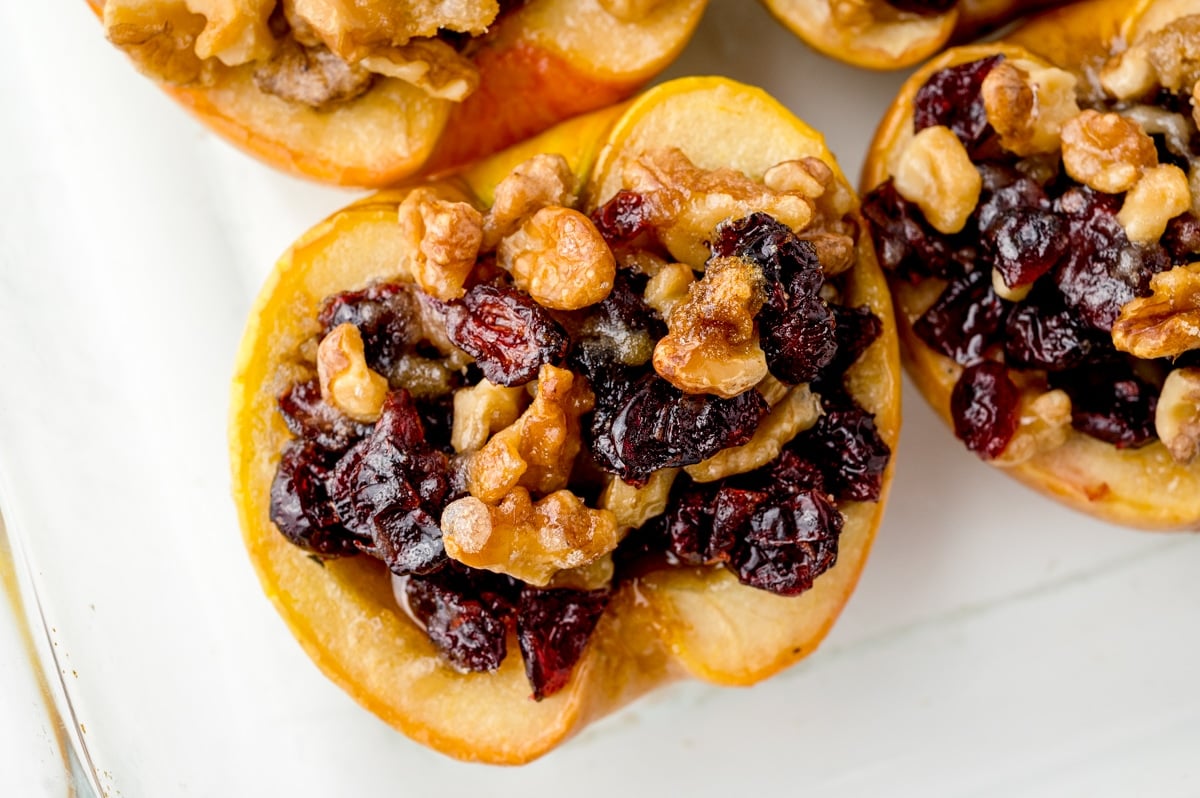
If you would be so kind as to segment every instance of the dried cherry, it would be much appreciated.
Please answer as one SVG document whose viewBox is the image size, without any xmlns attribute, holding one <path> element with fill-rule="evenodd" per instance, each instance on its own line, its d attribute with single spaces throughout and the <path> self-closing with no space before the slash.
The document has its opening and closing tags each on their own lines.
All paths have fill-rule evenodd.
<svg viewBox="0 0 1200 798">
<path fill-rule="evenodd" d="M 1115 359 L 1103 364 L 1090 364 L 1080 369 L 1051 376 L 1051 386 L 1065 390 L 1072 399 L 1072 425 L 1076 430 L 1120 448 L 1135 448 L 1148 444 L 1156 438 L 1155 419 L 1158 391 L 1155 387 L 1135 374 L 1128 363 Z"/>
<path fill-rule="evenodd" d="M 1086 326 L 1080 322 L 1075 314 L 1061 305 L 1061 301 L 1054 297 L 1031 296 L 1029 301 L 1019 303 L 1009 314 L 1005 324 L 1004 343 L 1006 360 L 1011 367 L 1052 371 L 1059 371 L 1077 368 L 1088 360 L 1094 348 L 1100 345 Z"/>
<path fill-rule="evenodd" d="M 412 576 L 405 581 L 405 594 L 410 612 L 424 627 L 429 638 L 451 665 L 462 671 L 494 671 L 502 664 L 507 652 L 507 636 L 511 627 L 512 605 L 500 592 L 486 590 L 487 581 L 496 581 L 495 576 L 481 572 L 464 573 L 456 568 L 447 568 L 441 573 L 426 577 Z"/>
<path fill-rule="evenodd" d="M 521 592 L 516 615 L 517 635 L 527 677 L 532 687 L 534 700 L 541 700 L 565 687 L 595 628 L 607 605 L 611 595 L 609 590 L 583 591 L 563 589 L 542 589 L 526 586 Z"/>
<path fill-rule="evenodd" d="M 968 449 L 986 459 L 994 459 L 1002 453 L 1015 433 L 1019 422 L 1018 408 L 1019 393 L 1003 363 L 986 360 L 964 368 L 951 394 L 950 405 L 956 436 L 965 443 Z"/>
<path fill-rule="evenodd" d="M 570 343 L 567 334 L 545 309 L 527 295 L 512 287 L 488 284 L 480 284 L 469 290 L 462 300 L 448 304 L 445 310 L 446 330 L 451 341 L 475 358 L 485 377 L 493 383 L 508 386 L 521 385 L 534 379 L 542 365 L 557 363 L 566 356 Z"/>
<path fill-rule="evenodd" d="M 914 333 L 930 347 L 964 365 L 970 365 L 982 359 L 989 348 L 998 342 L 1005 323 L 1008 307 L 993 290 L 990 272 L 980 269 L 949 283 L 938 299 L 913 325 Z"/>
<path fill-rule="evenodd" d="M 1066 235 L 1066 224 L 1051 212 L 1027 207 L 1022 207 L 1001 212 L 982 235 L 984 249 L 994 268 L 998 270 L 1006 286 L 1012 288 L 1029 285 L 1052 269 L 1066 254 L 1069 244 Z"/>
<path fill-rule="evenodd" d="M 872 414 L 853 404 L 830 406 L 813 427 L 797 436 L 787 447 L 808 461 L 818 464 L 823 476 L 823 487 L 839 501 L 876 501 L 881 494 L 883 474 L 891 457 L 890 447 L 880 437 Z"/>
<path fill-rule="evenodd" d="M 285 447 L 270 488 L 269 517 L 283 535 L 294 544 L 308 551 L 325 556 L 342 556 L 356 553 L 355 540 L 341 524 L 324 484 L 333 466 L 333 454 L 309 441 L 292 439 Z"/>
<path fill-rule="evenodd" d="M 934 72 L 917 92 L 914 102 L 914 133 L 933 126 L 946 126 L 963 142 L 973 160 L 981 159 L 994 139 L 994 132 L 988 120 L 981 92 L 983 81 L 993 68 L 1004 59 L 1004 55 L 997 55 L 945 68 Z"/>
<path fill-rule="evenodd" d="M 642 195 L 628 190 L 622 189 L 607 202 L 592 213 L 591 219 L 606 242 L 611 248 L 629 244 L 641 235 L 652 229 L 650 208 Z"/>
</svg>

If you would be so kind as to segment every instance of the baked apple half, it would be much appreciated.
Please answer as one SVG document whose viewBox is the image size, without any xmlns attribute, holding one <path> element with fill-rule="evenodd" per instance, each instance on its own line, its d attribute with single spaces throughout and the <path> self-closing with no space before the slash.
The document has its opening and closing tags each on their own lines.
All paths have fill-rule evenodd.
<svg viewBox="0 0 1200 798">
<path fill-rule="evenodd" d="M 466 163 L 520 141 L 574 115 L 601 108 L 626 97 L 673 60 L 686 43 L 703 12 L 707 0 L 464 0 L 448 4 L 411 0 L 87 0 L 103 21 L 106 37 L 181 104 L 230 141 L 273 166 L 314 179 L 346 185 L 385 187 L 409 176 Z"/>
<path fill-rule="evenodd" d="M 1200 322 L 1200 157 L 1194 99 L 1200 77 L 1200 2 L 1100 0 L 1049 12 L 998 43 L 950 50 L 919 71 L 905 86 L 879 128 L 864 173 L 863 211 L 890 281 L 912 378 L 971 451 L 1053 497 L 1106 520 L 1153 529 L 1195 529 L 1200 523 Z"/>
<path fill-rule="evenodd" d="M 455 176 L 376 195 L 339 212 L 306 234 L 284 255 L 261 293 L 243 339 L 232 396 L 231 440 L 234 490 L 248 549 L 267 593 L 317 665 L 366 707 L 411 737 L 457 758 L 498 763 L 531 761 L 595 718 L 668 681 L 686 676 L 743 686 L 768 677 L 816 649 L 854 587 L 883 511 L 900 420 L 898 351 L 888 293 L 852 192 L 820 137 L 760 90 L 717 78 L 692 78 L 660 85 L 628 105 L 581 117 Z"/>
<path fill-rule="evenodd" d="M 953 40 L 965 40 L 1013 20 L 1021 14 L 1052 5 L 1062 0 L 761 0 L 770 12 L 810 46 L 826 55 L 857 66 L 885 70 L 911 66 L 936 53 Z"/>
</svg>

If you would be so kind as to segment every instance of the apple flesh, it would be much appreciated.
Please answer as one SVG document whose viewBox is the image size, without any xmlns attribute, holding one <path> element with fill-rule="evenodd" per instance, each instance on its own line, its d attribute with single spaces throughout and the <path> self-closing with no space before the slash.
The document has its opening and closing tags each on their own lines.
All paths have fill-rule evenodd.
<svg viewBox="0 0 1200 798">
<path fill-rule="evenodd" d="M 665 0 L 639 21 L 623 22 L 605 11 L 596 0 L 531 0 L 498 21 L 475 45 L 474 58 L 482 83 L 462 104 L 430 97 L 423 90 L 393 78 L 378 77 L 369 91 L 351 101 L 320 111 L 264 93 L 253 84 L 254 64 L 222 69 L 212 87 L 162 86 L 174 99 L 235 145 L 277 168 L 320 181 L 344 185 L 386 187 L 413 175 L 454 167 L 499 150 L 574 115 L 607 106 L 627 96 L 671 62 L 688 41 L 708 0 Z M 105 0 L 87 0 L 99 15 Z"/>
<path fill-rule="evenodd" d="M 276 395 L 298 376 L 289 369 L 325 296 L 362 287 L 379 275 L 391 273 L 403 246 L 395 211 L 405 192 L 392 190 L 358 202 L 310 230 L 284 255 L 262 289 L 242 340 L 231 398 L 231 448 L 234 494 L 246 543 L 264 589 L 317 666 L 367 708 L 414 739 L 457 758 L 513 765 L 537 758 L 594 719 L 671 680 L 689 676 L 723 684 L 751 685 L 815 650 L 853 590 L 883 511 L 890 471 L 884 477 L 885 494 L 878 503 L 846 504 L 838 563 L 801 596 L 787 599 L 742 585 L 721 569 L 671 569 L 651 571 L 619 587 L 566 688 L 541 702 L 532 702 L 519 657 L 510 655 L 497 673 L 461 674 L 445 665 L 428 639 L 397 607 L 386 568 L 370 558 L 334 559 L 320 568 L 276 531 L 268 516 L 269 488 L 282 447 L 290 436 L 276 411 Z M 584 182 L 593 205 L 613 190 L 616 171 L 628 155 L 652 147 L 677 146 L 701 166 L 734 166 L 756 176 L 778 161 L 812 155 L 836 167 L 821 138 L 761 91 L 718 78 L 692 78 L 661 85 L 625 107 L 584 116 L 433 185 L 443 196 L 487 203 L 498 180 L 534 152 L 561 152 Z M 884 323 L 884 333 L 849 372 L 847 385 L 860 403 L 875 415 L 879 433 L 894 450 L 900 424 L 898 350 L 887 287 L 865 235 L 847 285 L 848 304 L 868 304 Z"/>
<path fill-rule="evenodd" d="M 1123 450 L 1073 430 L 1065 444 L 1019 465 L 1003 467 L 1005 471 L 1026 484 L 1082 512 L 1123 525 L 1156 530 L 1192 530 L 1200 528 L 1200 467 L 1176 464 L 1160 441 L 1138 449 Z M 864 194 L 887 179 L 890 160 L 911 135 L 913 102 L 920 87 L 937 70 L 999 54 L 1079 71 L 1108 57 L 1116 37 L 1129 37 L 1148 9 L 1159 8 L 1152 0 L 1093 0 L 1046 13 L 1027 22 L 998 43 L 951 49 L 923 67 L 907 81 L 878 128 L 865 164 L 861 186 Z M 901 280 L 891 280 L 897 319 L 910 376 L 932 407 L 951 426 L 950 396 L 962 367 L 928 347 L 913 333 L 913 325 L 936 299 L 941 286 L 932 282 L 913 285 Z"/>
</svg>

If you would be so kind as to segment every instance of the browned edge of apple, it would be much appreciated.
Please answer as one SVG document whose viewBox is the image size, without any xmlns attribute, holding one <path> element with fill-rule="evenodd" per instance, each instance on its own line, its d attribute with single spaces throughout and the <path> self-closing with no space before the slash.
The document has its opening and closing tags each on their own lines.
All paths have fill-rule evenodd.
<svg viewBox="0 0 1200 798">
<path fill-rule="evenodd" d="M 497 151 L 572 116 L 610 105 L 628 96 L 671 61 L 687 43 L 708 0 L 672 0 L 655 14 L 677 18 L 668 37 L 653 55 L 634 68 L 616 71 L 595 65 L 577 53 L 553 50 L 554 31 L 530 30 L 526 20 L 538 18 L 542 6 L 569 6 L 571 0 L 533 0 L 504 17 L 489 33 L 474 57 L 480 71 L 481 85 L 465 102 L 457 104 L 432 98 L 391 78 L 379 78 L 375 89 L 339 108 L 320 113 L 259 93 L 249 78 L 252 66 L 227 69 L 214 86 L 201 88 L 158 84 L 183 107 L 238 148 L 280 170 L 314 180 L 341 185 L 383 188 L 418 174 L 445 170 Z M 350 152 L 336 137 L 350 138 L 361 108 L 371 112 L 362 114 L 363 128 L 374 128 L 371 147 L 364 152 Z M 402 102 L 380 99 L 379 85 L 387 86 Z M 333 115 L 345 115 L 332 132 L 324 129 Z M 102 14 L 104 0 L 86 0 L 97 15 Z M 403 115 L 403 97 L 417 108 Z M 385 119 L 392 109 L 392 115 L 411 118 Z"/>
<path fill-rule="evenodd" d="M 1073 430 L 1066 444 L 1018 466 L 1002 469 L 1022 482 L 1075 509 L 1107 521 L 1151 531 L 1192 530 L 1200 528 L 1200 468 L 1178 465 L 1159 441 L 1137 450 L 1122 450 Z M 865 194 L 888 178 L 888 158 L 911 133 L 913 103 L 916 93 L 935 70 L 996 54 L 1047 61 L 1061 68 L 1084 72 L 1108 56 L 1112 42 L 1123 33 L 1132 18 L 1151 4 L 1151 0 L 1090 0 L 1041 14 L 1024 23 L 999 42 L 950 49 L 921 68 L 904 85 L 876 131 L 862 174 L 861 189 Z M 952 428 L 949 398 L 962 367 L 930 348 L 915 335 L 913 325 L 940 293 L 941 282 L 931 280 L 915 286 L 889 276 L 897 311 L 896 316 L 907 372 L 934 410 Z"/>
</svg>

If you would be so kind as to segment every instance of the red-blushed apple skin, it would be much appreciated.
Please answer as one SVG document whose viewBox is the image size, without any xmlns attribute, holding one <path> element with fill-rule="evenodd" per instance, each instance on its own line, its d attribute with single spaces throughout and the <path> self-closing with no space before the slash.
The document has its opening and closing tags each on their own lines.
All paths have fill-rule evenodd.
<svg viewBox="0 0 1200 798">
<path fill-rule="evenodd" d="M 1039 491 L 1071 507 L 1101 519 L 1128 526 L 1161 531 L 1200 529 L 1200 466 L 1178 465 L 1159 441 L 1135 450 L 1122 450 L 1073 430 L 1065 445 L 1019 465 L 1003 467 L 1004 471 Z M 1002 42 L 951 49 L 921 68 L 907 81 L 878 128 L 864 166 L 861 187 L 864 194 L 887 179 L 889 160 L 912 130 L 912 105 L 917 91 L 935 70 L 1000 53 L 1008 57 L 1041 60 L 1068 70 L 1093 69 L 1110 54 L 1113 40 L 1127 35 L 1133 22 L 1151 5 L 1151 0 L 1093 0 L 1041 14 L 1012 32 Z M 932 280 L 916 286 L 894 278 L 891 282 L 906 369 L 924 397 L 951 427 L 950 395 L 962 367 L 931 349 L 914 334 L 913 324 L 937 298 L 941 285 Z"/>
<path fill-rule="evenodd" d="M 282 446 L 290 436 L 275 410 L 275 396 L 296 377 L 295 351 L 311 334 L 319 302 L 334 292 L 353 289 L 390 273 L 403 245 L 394 217 L 405 188 L 361 200 L 311 229 L 281 259 L 261 291 L 243 337 L 232 390 L 230 438 L 234 496 L 245 541 L 264 589 L 317 667 L 367 708 L 412 738 L 456 758 L 514 765 L 537 758 L 596 718 L 671 680 L 689 676 L 723 684 L 747 685 L 767 677 L 815 650 L 854 588 L 881 517 L 892 472 L 889 466 L 879 503 L 847 503 L 838 563 L 801 597 L 785 598 L 741 585 L 724 569 L 656 569 L 620 586 L 566 689 L 542 702 L 533 702 L 515 645 L 497 673 L 463 675 L 445 665 L 426 636 L 396 607 L 389 576 L 382 564 L 365 557 L 329 561 L 322 568 L 282 537 L 268 519 L 269 487 Z M 695 78 L 666 83 L 627 105 L 577 119 L 459 174 L 431 184 L 447 198 L 488 201 L 497 180 L 535 151 L 560 152 L 589 184 L 589 203 L 603 200 L 599 188 L 631 141 L 644 145 L 699 109 L 728 108 L 752 141 L 757 134 L 771 139 L 728 159 L 759 175 L 770 163 L 753 164 L 757 151 L 775 158 L 779 148 L 801 155 L 821 154 L 833 163 L 821 139 L 761 91 L 718 78 Z M 846 302 L 870 305 L 884 322 L 883 334 L 848 374 L 849 389 L 875 416 L 880 435 L 895 449 L 900 425 L 898 350 L 888 292 L 867 237 L 862 236 L 858 263 L 847 285 Z M 687 141 L 669 141 L 700 161 L 704 126 L 688 125 Z M 715 142 L 708 160 L 718 159 L 723 144 Z"/>
<path fill-rule="evenodd" d="M 282 171 L 327 183 L 378 188 L 394 185 L 412 176 L 450 169 L 500 150 L 572 116 L 611 105 L 628 96 L 670 62 L 686 44 L 708 0 L 671 0 L 659 14 L 675 16 L 657 51 L 617 72 L 592 62 L 591 54 L 553 46 L 555 30 L 532 29 L 548 17 L 538 9 L 571 0 L 533 0 L 497 23 L 472 57 L 480 71 L 480 87 L 459 105 L 425 96 L 423 91 L 382 76 L 365 95 L 339 107 L 320 112 L 261 93 L 252 82 L 253 65 L 223 69 L 214 86 L 201 88 L 160 85 L 171 97 L 209 127 L 246 152 Z M 103 14 L 103 0 L 86 0 L 97 15 Z"/>
</svg>

